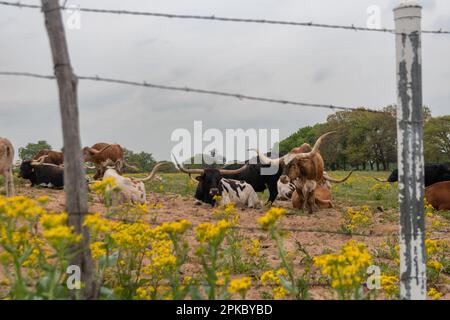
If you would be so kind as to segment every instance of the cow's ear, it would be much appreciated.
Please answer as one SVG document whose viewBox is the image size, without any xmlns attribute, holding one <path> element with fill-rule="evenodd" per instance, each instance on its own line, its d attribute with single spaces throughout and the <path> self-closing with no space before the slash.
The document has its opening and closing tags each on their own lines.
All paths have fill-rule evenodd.
<svg viewBox="0 0 450 320">
<path fill-rule="evenodd" d="M 202 180 L 202 176 L 199 176 L 195 177 L 196 180 L 200 182 Z"/>
</svg>

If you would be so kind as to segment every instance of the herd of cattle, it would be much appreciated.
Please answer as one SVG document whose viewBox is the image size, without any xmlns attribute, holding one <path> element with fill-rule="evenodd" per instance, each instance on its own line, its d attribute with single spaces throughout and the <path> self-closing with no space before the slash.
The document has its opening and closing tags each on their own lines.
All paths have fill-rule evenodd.
<svg viewBox="0 0 450 320">
<path fill-rule="evenodd" d="M 195 195 L 196 203 L 206 203 L 211 205 L 233 203 L 255 208 L 261 205 L 256 192 L 269 191 L 268 205 L 277 200 L 291 200 L 293 208 L 306 209 L 310 214 L 321 208 L 332 208 L 331 183 L 342 183 L 351 176 L 352 171 L 344 178 L 339 180 L 333 179 L 324 172 L 324 161 L 318 150 L 324 139 L 334 132 L 328 132 L 317 139 L 313 147 L 306 143 L 292 150 L 284 156 L 274 159 L 256 150 L 256 161 L 247 161 L 243 164 L 230 164 L 222 168 L 186 169 L 174 158 L 177 168 L 191 177 L 197 184 Z M 86 164 L 86 168 L 95 169 L 93 180 L 114 178 L 120 190 L 117 196 L 116 202 L 146 203 L 147 199 L 144 182 L 157 178 L 156 173 L 159 168 L 169 162 L 158 162 L 147 177 L 141 178 L 126 177 L 122 175 L 124 167 L 135 168 L 125 162 L 123 148 L 117 144 L 98 143 L 92 146 L 83 148 L 84 163 L 94 163 L 91 167 Z M 30 181 L 32 186 L 41 185 L 57 188 L 64 188 L 64 152 L 41 150 L 31 159 L 22 161 L 19 171 L 19 176 Z M 425 165 L 425 195 L 428 202 L 437 210 L 450 210 L 450 165 L 440 164 Z M 14 194 L 13 171 L 14 148 L 9 140 L 0 137 L 0 174 L 4 176 L 7 197 Z M 387 180 L 376 179 L 381 182 L 398 182 L 398 171 L 394 170 Z M 266 172 L 268 167 L 276 169 L 271 175 Z M 196 179 L 192 178 L 192 174 L 197 174 Z M 92 183 L 88 177 L 88 183 Z"/>
</svg>

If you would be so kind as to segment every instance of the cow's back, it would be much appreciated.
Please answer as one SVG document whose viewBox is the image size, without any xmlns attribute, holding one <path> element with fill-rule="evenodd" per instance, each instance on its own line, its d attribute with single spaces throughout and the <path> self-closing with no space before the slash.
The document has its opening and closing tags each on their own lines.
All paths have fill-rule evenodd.
<svg viewBox="0 0 450 320">
<path fill-rule="evenodd" d="M 439 182 L 434 184 L 430 186 L 425 189 L 425 195 L 427 202 L 433 206 L 437 210 L 450 210 L 450 181 L 445 181 L 443 182 Z"/>
</svg>

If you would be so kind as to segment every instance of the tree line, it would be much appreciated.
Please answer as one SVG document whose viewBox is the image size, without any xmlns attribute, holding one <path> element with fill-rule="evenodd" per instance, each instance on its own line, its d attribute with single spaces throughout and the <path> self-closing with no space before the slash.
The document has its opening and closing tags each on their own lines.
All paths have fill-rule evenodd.
<svg viewBox="0 0 450 320">
<path fill-rule="evenodd" d="M 156 163 L 156 161 L 151 153 L 143 152 L 135 152 L 128 149 L 124 148 L 124 157 L 126 162 L 131 165 L 138 169 L 138 172 L 147 172 L 151 171 Z M 19 148 L 19 156 L 22 161 L 25 160 L 31 159 L 40 151 L 44 149 L 53 150 L 52 146 L 45 140 L 41 140 L 35 143 L 29 143 L 24 147 Z M 175 172 L 176 170 L 173 166 L 165 165 L 158 170 L 161 172 Z M 125 167 L 124 170 L 125 173 L 131 173 L 137 171 Z"/>
<path fill-rule="evenodd" d="M 321 152 L 328 170 L 344 170 L 352 168 L 367 170 L 389 170 L 396 167 L 397 152 L 396 106 L 384 107 L 383 112 L 368 112 L 363 109 L 337 112 L 327 117 L 327 122 L 301 128 L 296 132 L 280 142 L 278 146 L 281 155 L 306 142 L 313 145 L 319 136 L 328 131 L 336 131 L 336 133 L 328 137 L 321 147 Z M 443 163 L 450 162 L 450 116 L 432 117 L 429 107 L 424 107 L 424 149 L 426 163 Z"/>
</svg>

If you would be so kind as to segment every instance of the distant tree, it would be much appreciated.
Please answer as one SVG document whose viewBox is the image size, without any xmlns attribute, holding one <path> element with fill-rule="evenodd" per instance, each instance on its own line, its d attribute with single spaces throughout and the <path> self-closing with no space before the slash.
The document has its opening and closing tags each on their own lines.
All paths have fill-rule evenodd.
<svg viewBox="0 0 450 320">
<path fill-rule="evenodd" d="M 450 116 L 443 116 L 441 117 L 433 118 L 429 120 L 425 123 L 424 130 L 424 135 L 425 161 L 428 163 L 437 163 L 450 162 Z"/>
<path fill-rule="evenodd" d="M 130 150 L 124 148 L 124 156 L 126 163 L 127 163 L 139 169 L 139 172 L 147 172 L 151 171 L 156 162 L 151 153 L 142 152 L 136 153 Z M 125 169 L 126 173 L 128 170 L 129 172 L 133 171 L 126 168 Z"/>
<path fill-rule="evenodd" d="M 397 106 L 389 105 L 380 112 L 367 112 L 363 108 L 350 111 L 340 111 L 330 115 L 326 122 L 302 128 L 285 139 L 279 142 L 280 155 L 286 153 L 304 143 L 314 144 L 318 137 L 328 131 L 336 131 L 336 133 L 326 138 L 320 148 L 321 154 L 324 159 L 326 168 L 333 170 L 353 168 L 358 168 L 376 170 L 389 170 L 397 161 L 397 126 L 396 122 Z M 440 163 L 445 162 L 450 162 L 450 116 L 445 116 L 433 118 L 431 114 L 431 109 L 427 106 L 423 106 L 425 158 L 427 163 L 434 162 Z"/>
<path fill-rule="evenodd" d="M 216 154 L 218 153 L 214 150 L 213 149 L 211 155 L 205 154 L 197 154 L 182 163 L 184 167 L 192 169 L 195 168 L 222 168 L 226 160 L 222 155 Z"/>
<path fill-rule="evenodd" d="M 50 150 L 52 149 L 51 145 L 46 142 L 48 141 L 42 140 L 41 140 L 36 143 L 29 143 L 24 147 L 19 148 L 19 156 L 21 160 L 24 160 L 31 159 L 40 151 L 44 149 L 48 149 Z"/>
</svg>

